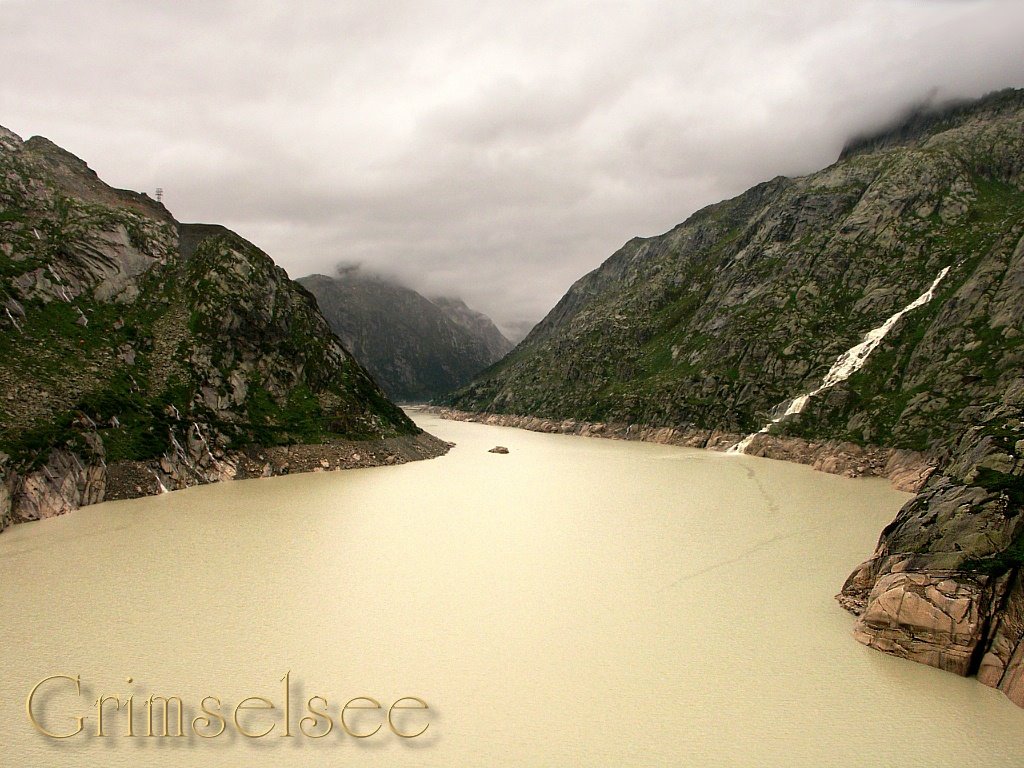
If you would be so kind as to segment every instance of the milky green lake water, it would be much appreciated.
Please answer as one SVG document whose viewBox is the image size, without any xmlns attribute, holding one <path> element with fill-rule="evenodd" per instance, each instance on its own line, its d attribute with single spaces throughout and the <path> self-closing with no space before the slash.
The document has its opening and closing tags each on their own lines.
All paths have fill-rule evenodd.
<svg viewBox="0 0 1024 768">
<path fill-rule="evenodd" d="M 871 552 L 880 531 L 907 498 L 882 481 L 845 479 L 774 461 L 655 445 L 551 435 L 418 416 L 425 429 L 458 444 L 446 458 L 398 466 L 221 484 L 150 498 L 92 506 L 65 517 L 17 526 L 0 535 L 0 646 L 5 651 L 0 691 L 0 764 L 16 766 L 779 766 L 1019 766 L 1024 764 L 1024 712 L 981 684 L 865 649 L 849 635 L 853 619 L 832 600 L 849 571 Z M 331 718 L 354 696 L 372 697 L 385 709 L 348 712 L 350 730 L 378 733 L 360 742 L 338 727 L 322 740 L 302 736 L 298 730 L 307 697 L 323 695 Z M 183 698 L 186 737 L 124 736 L 131 694 L 135 734 L 146 733 L 144 700 L 152 694 Z M 84 733 L 64 740 L 49 739 L 32 728 L 24 704 L 32 686 L 57 674 L 81 677 L 82 696 L 64 679 L 45 684 L 35 705 L 44 728 L 68 733 L 83 714 Z M 189 729 L 204 696 L 220 698 L 228 727 L 220 737 L 202 740 Z M 239 715 L 249 732 L 275 727 L 264 739 L 245 739 L 230 720 L 235 703 L 261 695 L 278 709 Z M 395 712 L 399 730 L 429 729 L 419 738 L 402 739 L 387 729 L 386 708 L 405 695 L 419 697 L 430 710 Z M 95 698 L 120 695 L 124 709 L 108 703 L 105 738 L 96 737 Z M 290 671 L 291 737 L 284 736 L 282 678 Z M 498 443 L 511 449 L 505 457 L 486 452 Z"/>
</svg>

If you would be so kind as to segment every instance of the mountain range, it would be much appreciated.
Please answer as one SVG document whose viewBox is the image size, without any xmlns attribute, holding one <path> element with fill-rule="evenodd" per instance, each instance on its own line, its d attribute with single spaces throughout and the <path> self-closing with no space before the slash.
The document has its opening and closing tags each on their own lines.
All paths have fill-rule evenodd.
<svg viewBox="0 0 1024 768">
<path fill-rule="evenodd" d="M 1024 132 L 1024 91 L 1008 90 L 978 100 L 918 111 L 890 129 L 851 141 L 833 165 L 804 177 L 772 179 L 698 212 L 662 236 L 633 239 L 578 282 L 514 350 L 488 319 L 456 299 L 433 299 L 355 269 L 293 281 L 260 249 L 222 226 L 180 223 L 156 200 L 105 185 L 83 161 L 44 139 L 0 133 L 0 526 L 45 517 L 105 499 L 138 496 L 217 480 L 400 461 L 438 455 L 449 446 L 421 432 L 390 399 L 438 401 L 450 415 L 551 431 L 654 440 L 802 461 L 832 472 L 885 475 L 915 494 L 881 533 L 876 549 L 842 585 L 838 601 L 857 616 L 854 635 L 873 648 L 982 680 L 1024 704 Z"/>
</svg>

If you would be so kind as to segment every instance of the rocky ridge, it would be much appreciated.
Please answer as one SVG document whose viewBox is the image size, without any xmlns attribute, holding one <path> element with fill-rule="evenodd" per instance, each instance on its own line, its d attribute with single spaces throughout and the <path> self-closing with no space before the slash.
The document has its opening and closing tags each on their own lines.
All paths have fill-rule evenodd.
<svg viewBox="0 0 1024 768">
<path fill-rule="evenodd" d="M 774 178 L 731 200 L 705 208 L 663 236 L 633 239 L 575 286 L 511 354 L 441 404 L 461 411 L 495 413 L 508 420 L 535 418 L 553 424 L 627 424 L 640 431 L 672 430 L 672 440 L 750 434 L 779 417 L 798 394 L 817 391 L 837 357 L 943 277 L 928 302 L 902 315 L 858 372 L 809 399 L 802 411 L 780 420 L 751 443 L 750 452 L 801 459 L 814 443 L 828 451 L 851 443 L 870 456 L 910 450 L 938 469 L 911 470 L 910 482 L 924 485 L 882 534 L 875 554 L 851 575 L 839 598 L 858 617 L 854 636 L 875 648 L 984 680 L 1024 706 L 1021 572 L 1024 567 L 1024 412 L 1024 91 L 1009 90 L 944 110 L 914 115 L 909 123 L 852 143 L 834 165 L 802 178 Z"/>
<path fill-rule="evenodd" d="M 311 469 L 323 458 L 330 467 L 395 462 L 444 452 L 448 445 L 422 433 L 382 392 L 330 330 L 311 297 L 255 246 L 220 226 L 178 224 L 163 206 L 142 194 L 110 188 L 81 160 L 41 137 L 26 141 L 0 128 L 0 526 L 59 514 L 109 498 L 149 494 L 214 481 Z"/>
<path fill-rule="evenodd" d="M 449 319 L 467 330 L 478 339 L 486 352 L 486 356 L 490 364 L 499 360 L 515 346 L 507 339 L 488 316 L 467 306 L 463 300 L 454 297 L 437 296 L 430 298 L 431 303 L 440 308 Z"/>
</svg>

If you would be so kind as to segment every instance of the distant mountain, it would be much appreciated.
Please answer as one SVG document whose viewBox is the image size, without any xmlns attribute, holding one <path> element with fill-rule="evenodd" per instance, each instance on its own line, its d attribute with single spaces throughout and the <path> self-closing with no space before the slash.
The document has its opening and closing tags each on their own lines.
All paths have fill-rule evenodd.
<svg viewBox="0 0 1024 768">
<path fill-rule="evenodd" d="M 462 299 L 449 297 L 433 297 L 430 301 L 437 306 L 454 322 L 460 325 L 479 339 L 491 358 L 491 362 L 495 362 L 509 352 L 513 346 L 512 342 L 504 336 L 487 315 L 469 308 Z"/>
<path fill-rule="evenodd" d="M 776 178 L 701 211 L 662 236 L 633 239 L 575 285 L 512 353 L 444 401 L 458 410 L 504 415 L 506 422 L 575 430 L 582 421 L 598 433 L 685 435 L 699 445 L 749 446 L 751 452 L 779 455 L 778 446 L 835 464 L 835 456 L 821 457 L 821 447 L 860 457 L 921 451 L 937 469 L 882 535 L 874 555 L 853 573 L 842 591 L 842 604 L 859 615 L 855 636 L 875 648 L 963 674 L 974 674 L 1024 704 L 1024 91 L 1010 90 L 936 110 L 918 110 L 887 130 L 851 141 L 836 164 L 801 178 Z"/>
<path fill-rule="evenodd" d="M 411 402 L 426 401 L 464 385 L 475 375 L 505 355 L 513 347 L 488 317 L 467 307 L 460 299 L 447 297 L 430 300 L 413 290 L 355 268 L 346 268 L 333 277 L 317 274 L 297 280 L 315 296 L 321 311 L 344 344 L 367 368 L 389 396 L 400 401 Z"/>
</svg>

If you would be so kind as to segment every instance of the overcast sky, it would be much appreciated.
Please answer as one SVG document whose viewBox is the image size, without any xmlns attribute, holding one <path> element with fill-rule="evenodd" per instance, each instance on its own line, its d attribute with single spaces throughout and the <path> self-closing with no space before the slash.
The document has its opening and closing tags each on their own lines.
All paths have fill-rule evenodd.
<svg viewBox="0 0 1024 768">
<path fill-rule="evenodd" d="M 41 133 L 86 160 L 109 184 L 150 192 L 164 187 L 166 205 L 179 220 L 223 223 L 259 245 L 295 277 L 354 262 L 394 275 L 427 294 L 457 294 L 511 331 L 540 319 L 578 277 L 595 267 L 632 236 L 661 234 L 698 209 L 773 176 L 803 174 L 833 162 L 847 137 L 883 123 L 909 105 L 929 97 L 975 96 L 1006 86 L 1024 86 L 1024 2 L 1013 0 L 691 0 L 613 2 L 369 1 L 258 2 L 0 0 L 0 123 L 24 137 Z"/>
</svg>

